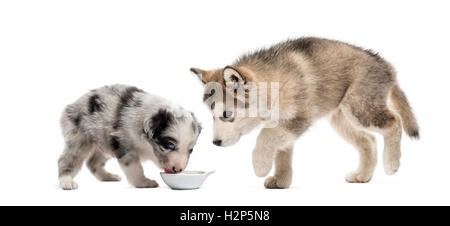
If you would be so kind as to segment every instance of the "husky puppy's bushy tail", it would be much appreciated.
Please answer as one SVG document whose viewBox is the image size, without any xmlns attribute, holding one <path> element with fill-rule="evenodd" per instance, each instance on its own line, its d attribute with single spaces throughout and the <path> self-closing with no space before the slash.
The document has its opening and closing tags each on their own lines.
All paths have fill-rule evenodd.
<svg viewBox="0 0 450 226">
<path fill-rule="evenodd" d="M 392 87 L 391 94 L 391 100 L 395 108 L 395 109 L 399 114 L 401 118 L 404 131 L 408 134 L 408 136 L 412 138 L 418 139 L 420 138 L 419 131 L 419 127 L 413 112 L 405 94 L 400 88 L 397 83 Z"/>
</svg>

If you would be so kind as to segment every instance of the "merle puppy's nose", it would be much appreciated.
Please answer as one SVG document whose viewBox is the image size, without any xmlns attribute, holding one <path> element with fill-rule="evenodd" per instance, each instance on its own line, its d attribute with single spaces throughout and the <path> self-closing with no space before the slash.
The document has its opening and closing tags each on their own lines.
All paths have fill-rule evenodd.
<svg viewBox="0 0 450 226">
<path fill-rule="evenodd" d="M 179 168 L 178 168 L 174 166 L 173 168 L 172 166 L 172 172 L 177 173 L 182 172 L 183 169 Z"/>
<path fill-rule="evenodd" d="M 222 142 L 222 140 L 215 140 L 214 139 L 213 144 L 217 146 L 221 146 Z"/>
</svg>

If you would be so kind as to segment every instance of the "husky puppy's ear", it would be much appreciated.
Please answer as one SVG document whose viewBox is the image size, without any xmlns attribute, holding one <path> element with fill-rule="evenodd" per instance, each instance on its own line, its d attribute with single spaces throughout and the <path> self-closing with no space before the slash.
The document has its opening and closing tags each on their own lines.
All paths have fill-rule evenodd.
<svg viewBox="0 0 450 226">
<path fill-rule="evenodd" d="M 206 72 L 203 70 L 196 68 L 190 68 L 190 70 L 193 74 L 197 76 L 198 78 L 202 83 L 202 84 L 206 84 L 206 81 L 202 78 L 204 78 Z"/>
<path fill-rule="evenodd" d="M 223 76 L 224 82 L 227 84 L 231 84 L 235 90 L 239 87 L 243 87 L 246 88 L 247 83 L 253 80 L 251 78 L 248 74 L 244 74 L 242 69 L 238 69 L 231 66 L 226 66 L 223 71 Z"/>
</svg>

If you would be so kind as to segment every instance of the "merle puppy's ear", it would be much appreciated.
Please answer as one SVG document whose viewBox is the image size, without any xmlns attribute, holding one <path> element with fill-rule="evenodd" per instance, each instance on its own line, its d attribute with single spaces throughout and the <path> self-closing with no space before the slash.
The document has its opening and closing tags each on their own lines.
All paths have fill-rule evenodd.
<svg viewBox="0 0 450 226">
<path fill-rule="evenodd" d="M 203 83 L 201 84 L 206 84 L 206 80 L 205 82 L 204 77 L 206 73 L 206 71 L 196 68 L 190 68 L 190 71 Z"/>
<path fill-rule="evenodd" d="M 253 81 L 252 76 L 251 78 L 250 72 L 242 68 L 238 68 L 230 66 L 226 66 L 223 71 L 223 76 L 224 82 L 227 84 L 231 84 L 235 90 L 239 87 L 243 87 L 245 88 L 248 83 L 249 82 Z"/>
<path fill-rule="evenodd" d="M 160 109 L 155 113 L 149 117 L 144 120 L 144 132 L 147 136 L 149 138 L 153 138 L 164 132 L 174 121 L 174 115 L 170 112 L 165 109 Z"/>
<path fill-rule="evenodd" d="M 198 124 L 199 135 L 200 134 L 203 128 L 200 122 Z"/>
<path fill-rule="evenodd" d="M 203 128 L 200 122 L 198 121 L 193 112 L 190 112 L 191 115 L 193 119 L 193 126 L 194 132 L 196 128 L 198 132 L 199 135 L 201 132 L 201 131 Z"/>
<path fill-rule="evenodd" d="M 152 129 L 151 130 L 152 124 L 152 122 L 151 117 L 147 117 L 144 121 L 143 126 L 143 131 L 147 138 L 153 138 L 153 133 L 154 133 Z"/>
</svg>

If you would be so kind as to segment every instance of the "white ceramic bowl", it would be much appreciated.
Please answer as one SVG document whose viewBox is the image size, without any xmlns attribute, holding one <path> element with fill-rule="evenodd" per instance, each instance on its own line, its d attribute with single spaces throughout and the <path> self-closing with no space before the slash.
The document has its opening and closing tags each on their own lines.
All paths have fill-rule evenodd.
<svg viewBox="0 0 450 226">
<path fill-rule="evenodd" d="M 178 190 L 183 190 L 196 189 L 200 187 L 207 177 L 213 173 L 215 172 L 213 171 L 209 172 L 199 171 L 187 171 L 177 174 L 173 174 L 162 172 L 160 174 L 163 180 L 170 188 Z"/>
</svg>

